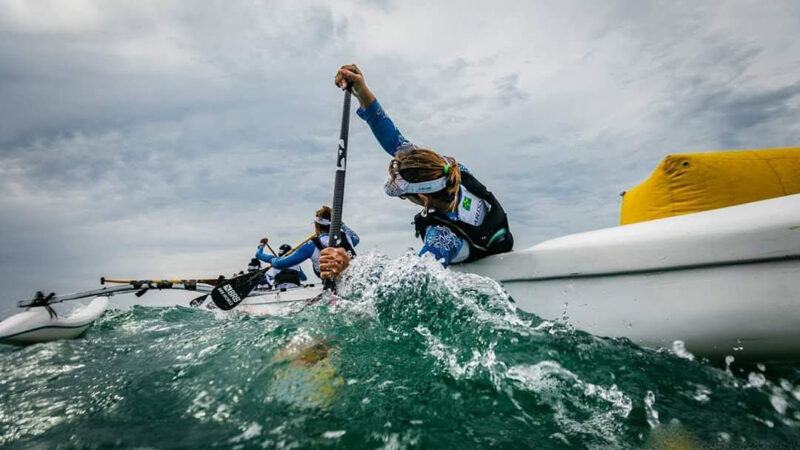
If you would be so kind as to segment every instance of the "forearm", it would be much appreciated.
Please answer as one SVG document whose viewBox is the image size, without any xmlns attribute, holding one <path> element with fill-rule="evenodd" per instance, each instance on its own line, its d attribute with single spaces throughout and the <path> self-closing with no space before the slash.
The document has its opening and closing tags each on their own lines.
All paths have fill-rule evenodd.
<svg viewBox="0 0 800 450">
<path fill-rule="evenodd" d="M 412 146 L 413 144 L 404 137 L 383 109 L 378 101 L 374 99 L 368 106 L 357 109 L 357 115 L 367 122 L 373 134 L 384 150 L 392 156 L 402 147 Z"/>
<path fill-rule="evenodd" d="M 365 84 L 360 89 L 356 87 L 356 92 L 354 92 L 358 100 L 360 105 L 360 109 L 365 109 L 374 102 L 377 100 L 375 96 Z"/>
<path fill-rule="evenodd" d="M 259 245 L 256 252 L 255 257 L 260 260 L 268 263 L 272 261 L 275 257 L 274 255 L 270 254 L 264 253 L 264 247 L 263 245 Z"/>
<path fill-rule="evenodd" d="M 301 263 L 313 254 L 314 246 L 313 242 L 308 242 L 292 253 L 288 255 L 271 259 L 272 267 L 279 269 L 284 269 Z"/>
</svg>

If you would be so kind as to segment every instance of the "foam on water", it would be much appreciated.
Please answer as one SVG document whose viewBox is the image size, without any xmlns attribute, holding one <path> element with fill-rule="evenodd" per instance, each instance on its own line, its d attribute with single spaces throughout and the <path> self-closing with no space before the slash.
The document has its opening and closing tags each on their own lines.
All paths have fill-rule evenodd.
<svg viewBox="0 0 800 450">
<path fill-rule="evenodd" d="M 754 366 L 739 374 L 736 369 L 714 367 L 691 356 L 679 342 L 669 351 L 642 349 L 623 339 L 603 339 L 572 329 L 567 319 L 550 322 L 518 310 L 498 284 L 482 277 L 443 270 L 434 260 L 408 254 L 394 260 L 375 253 L 358 257 L 340 285 L 341 302 L 312 305 L 280 319 L 215 313 L 182 307 L 109 310 L 83 339 L 0 349 L 0 445 L 10 447 L 292 448 L 327 447 L 354 448 L 449 448 L 524 447 L 617 448 L 714 446 L 731 448 L 788 445 L 800 439 L 800 370 L 795 366 Z"/>
</svg>

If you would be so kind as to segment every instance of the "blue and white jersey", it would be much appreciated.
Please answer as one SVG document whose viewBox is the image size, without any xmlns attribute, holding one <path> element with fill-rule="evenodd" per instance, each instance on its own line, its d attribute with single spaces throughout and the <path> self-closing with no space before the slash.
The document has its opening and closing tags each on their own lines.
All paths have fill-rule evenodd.
<svg viewBox="0 0 800 450">
<path fill-rule="evenodd" d="M 359 108 L 356 113 L 366 121 L 377 140 L 388 154 L 394 157 L 396 153 L 419 148 L 403 136 L 381 106 L 377 100 L 365 108 Z M 420 257 L 426 253 L 430 253 L 446 267 L 453 263 L 461 262 L 469 258 L 469 246 L 466 241 L 444 226 L 429 226 L 426 231 L 423 246 L 419 253 Z M 448 213 L 450 217 L 465 223 L 476 226 L 482 224 L 489 209 L 489 205 L 484 201 L 471 193 L 462 185 L 459 192 L 458 212 Z M 459 169 L 463 172 L 470 173 L 464 165 L 459 164 Z"/>
<path fill-rule="evenodd" d="M 419 254 L 430 253 L 446 267 L 451 264 L 464 261 L 469 257 L 470 251 L 467 241 L 457 235 L 447 227 L 438 225 L 428 227 L 425 234 L 424 244 Z M 470 193 L 465 187 L 461 185 L 459 193 L 458 211 L 446 214 L 451 218 L 475 226 L 482 224 L 489 209 L 489 205 L 484 201 Z"/>
<path fill-rule="evenodd" d="M 308 241 L 292 253 L 286 256 L 278 257 L 263 252 L 263 246 L 259 246 L 255 256 L 259 259 L 266 262 L 270 262 L 274 268 L 279 269 L 291 268 L 300 264 L 310 258 L 314 270 L 316 274 L 320 274 L 320 252 L 313 241 Z M 360 238 L 353 230 L 343 224 L 342 227 L 345 237 L 354 248 L 359 244 Z M 319 235 L 319 239 L 324 248 L 328 245 L 328 233 Z"/>
</svg>

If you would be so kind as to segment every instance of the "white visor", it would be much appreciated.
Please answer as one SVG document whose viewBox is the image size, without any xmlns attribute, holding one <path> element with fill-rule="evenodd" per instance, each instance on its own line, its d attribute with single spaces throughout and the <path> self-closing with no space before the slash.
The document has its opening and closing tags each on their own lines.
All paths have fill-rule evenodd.
<svg viewBox="0 0 800 450">
<path fill-rule="evenodd" d="M 330 220 L 324 218 L 316 217 L 314 221 L 314 223 L 316 223 L 320 225 L 326 226 L 330 225 Z"/>
<path fill-rule="evenodd" d="M 412 183 L 404 179 L 397 173 L 393 182 L 390 177 L 386 182 L 384 188 L 387 195 L 392 196 L 399 196 L 409 194 L 428 194 L 440 191 L 447 186 L 448 178 L 444 176 L 437 179 L 420 182 Z"/>
</svg>

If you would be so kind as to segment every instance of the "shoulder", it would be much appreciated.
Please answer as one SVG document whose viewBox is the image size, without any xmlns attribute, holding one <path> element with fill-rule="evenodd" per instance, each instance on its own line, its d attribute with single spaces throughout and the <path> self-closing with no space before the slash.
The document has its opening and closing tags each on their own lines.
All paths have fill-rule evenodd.
<svg viewBox="0 0 800 450">
<path fill-rule="evenodd" d="M 439 225 L 434 226 L 429 226 L 426 231 L 425 236 L 425 244 L 432 246 L 457 246 L 460 242 L 460 237 L 448 227 Z"/>
<path fill-rule="evenodd" d="M 293 251 L 292 255 L 296 254 L 300 254 L 306 256 L 310 255 L 315 250 L 316 246 L 312 240 L 309 240 L 309 241 L 305 243 L 294 252 Z"/>
</svg>

